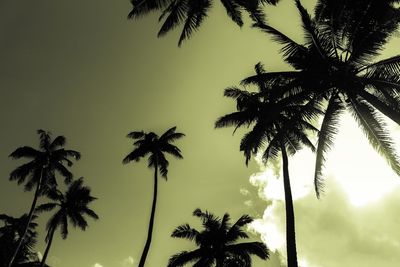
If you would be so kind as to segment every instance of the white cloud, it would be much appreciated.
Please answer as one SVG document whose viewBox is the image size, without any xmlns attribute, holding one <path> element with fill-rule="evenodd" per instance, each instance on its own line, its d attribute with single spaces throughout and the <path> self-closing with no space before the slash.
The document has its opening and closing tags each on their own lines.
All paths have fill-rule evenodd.
<svg viewBox="0 0 400 267">
<path fill-rule="evenodd" d="M 400 261 L 400 231 L 398 226 L 400 222 L 396 215 L 400 207 L 400 178 L 396 176 L 387 164 L 371 147 L 366 138 L 357 127 L 355 122 L 346 115 L 336 140 L 334 149 L 328 155 L 325 173 L 327 183 L 325 194 L 320 201 L 316 199 L 313 187 L 314 155 L 306 151 L 301 151 L 289 159 L 290 177 L 295 208 L 297 245 L 299 262 L 299 266 L 306 267 L 346 267 L 359 266 L 370 267 L 375 266 L 396 267 Z M 267 201 L 268 205 L 264 212 L 263 216 L 252 223 L 251 228 L 260 234 L 262 239 L 272 251 L 277 251 L 283 256 L 280 260 L 285 261 L 285 213 L 282 174 L 270 167 L 265 169 L 259 157 L 260 172 L 250 176 L 250 183 L 258 188 L 260 198 Z M 392 131 L 393 138 L 400 135 Z M 400 140 L 395 140 L 398 145 Z"/>
<path fill-rule="evenodd" d="M 99 263 L 94 263 L 96 264 L 92 265 L 92 267 L 102 267 L 104 266 Z"/>
<path fill-rule="evenodd" d="M 124 267 L 130 267 L 134 265 L 135 261 L 133 257 L 129 256 L 128 257 L 124 259 L 121 263 L 121 266 Z"/>
<path fill-rule="evenodd" d="M 242 196 L 246 196 L 250 195 L 250 193 L 248 189 L 244 188 L 240 188 L 240 194 L 244 195 Z"/>
</svg>

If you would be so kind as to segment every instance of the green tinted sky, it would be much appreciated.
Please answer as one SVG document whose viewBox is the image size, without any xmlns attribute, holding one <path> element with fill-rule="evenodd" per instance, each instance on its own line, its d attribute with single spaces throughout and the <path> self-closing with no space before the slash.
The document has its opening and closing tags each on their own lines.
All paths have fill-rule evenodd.
<svg viewBox="0 0 400 267">
<path fill-rule="evenodd" d="M 127 21 L 126 16 L 130 9 L 129 1 L 88 0 L 84 1 L 22 1 L 2 0 L 0 4 L 0 119 L 2 126 L 0 133 L 0 189 L 0 212 L 18 216 L 27 211 L 33 194 L 23 192 L 22 188 L 8 181 L 9 172 L 22 162 L 13 162 L 8 156 L 16 147 L 23 145 L 37 146 L 36 130 L 42 128 L 67 137 L 69 148 L 79 150 L 84 157 L 71 168 L 77 177 L 83 176 L 97 198 L 92 208 L 102 217 L 98 222 L 89 221 L 90 227 L 85 233 L 71 229 L 68 239 L 63 242 L 58 235 L 54 240 L 49 260 L 54 267 L 103 267 L 131 266 L 129 258 L 138 259 L 145 239 L 152 195 L 152 173 L 146 166 L 146 161 L 123 166 L 121 160 L 132 148 L 130 140 L 124 136 L 132 130 L 145 130 L 161 132 L 174 125 L 187 136 L 176 144 L 182 149 L 185 160 L 171 160 L 169 180 L 160 184 L 154 236 L 148 262 L 149 267 L 165 266 L 169 256 L 181 250 L 192 248 L 189 242 L 171 239 L 169 235 L 175 227 L 184 222 L 193 222 L 191 214 L 196 207 L 207 209 L 217 214 L 231 213 L 233 220 L 246 212 L 260 219 L 268 202 L 258 198 L 257 190 L 263 190 L 263 184 L 256 188 L 249 183 L 249 177 L 260 169 L 253 161 L 247 169 L 242 154 L 237 150 L 241 132 L 232 138 L 232 129 L 214 130 L 212 125 L 218 116 L 233 110 L 234 104 L 222 97 L 223 89 L 236 84 L 243 78 L 251 74 L 254 65 L 261 60 L 269 71 L 286 68 L 277 52 L 279 47 L 261 32 L 246 27 L 239 29 L 228 18 L 218 2 L 202 28 L 182 48 L 177 48 L 178 32 L 173 33 L 160 40 L 156 38 L 158 16 L 149 16 L 137 21 Z M 317 202 L 312 193 L 299 200 L 297 206 L 300 257 L 307 258 L 311 266 L 356 266 L 360 259 L 366 260 L 358 266 L 394 266 L 398 261 L 400 233 L 396 224 L 396 194 L 391 194 L 372 209 L 364 205 L 365 212 L 358 215 L 359 210 L 349 204 L 340 186 L 334 182 L 324 202 Z M 270 22 L 298 40 L 301 40 L 298 16 L 291 0 L 283 0 L 279 6 L 267 8 Z M 279 258 L 274 255 L 268 264 L 256 260 L 254 266 L 279 266 Z M 44 245 L 42 233 L 37 249 L 43 251 Z M 43 215 L 40 221 L 42 231 L 48 217 Z M 365 226 L 367 219 L 372 220 L 373 230 Z M 345 265 L 338 259 L 339 254 L 345 254 Z M 386 236 L 384 246 L 375 239 Z M 239 189 L 248 189 L 249 195 L 241 194 Z M 311 10 L 313 1 L 303 1 Z M 396 43 L 388 54 L 396 54 Z M 274 214 L 281 221 L 278 206 Z M 250 199 L 253 205 L 244 205 Z M 339 204 L 342 209 L 334 209 Z"/>
</svg>

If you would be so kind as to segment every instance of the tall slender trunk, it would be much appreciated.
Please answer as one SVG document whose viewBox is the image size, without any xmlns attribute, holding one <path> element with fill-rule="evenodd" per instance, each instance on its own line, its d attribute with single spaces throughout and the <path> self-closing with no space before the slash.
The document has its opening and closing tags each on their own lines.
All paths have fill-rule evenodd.
<svg viewBox="0 0 400 267">
<path fill-rule="evenodd" d="M 295 231 L 295 222 L 293 202 L 290 183 L 289 174 L 288 158 L 285 147 L 283 143 L 281 143 L 281 148 L 283 164 L 283 177 L 285 198 L 286 220 L 286 228 L 287 262 L 287 267 L 298 267 L 297 258 L 296 244 Z"/>
<path fill-rule="evenodd" d="M 23 235 L 20 238 L 16 249 L 14 252 L 13 256 L 12 256 L 8 265 L 8 267 L 11 267 L 17 255 L 20 250 L 25 238 L 29 228 L 34 212 L 36 208 L 37 200 L 39 196 L 41 184 L 42 182 L 43 172 L 43 168 L 42 168 L 38 183 L 37 184 L 33 201 L 31 205 L 30 211 L 28 216 L 28 220 L 26 225 L 24 231 Z"/>
<path fill-rule="evenodd" d="M 55 230 L 55 227 L 51 227 L 49 231 L 49 236 L 47 244 L 46 249 L 43 256 L 40 267 L 44 267 L 52 242 Z"/>
<path fill-rule="evenodd" d="M 218 257 L 216 260 L 216 267 L 223 267 L 223 263 L 224 261 L 222 257 Z"/>
<path fill-rule="evenodd" d="M 157 199 L 157 195 L 158 177 L 157 178 L 158 171 L 158 167 L 157 163 L 155 163 L 154 182 L 154 186 L 153 199 L 151 213 L 148 230 L 147 240 L 146 241 L 141 257 L 138 267 L 143 267 L 145 263 L 148 252 L 150 247 L 154 222 L 156 206 Z"/>
</svg>

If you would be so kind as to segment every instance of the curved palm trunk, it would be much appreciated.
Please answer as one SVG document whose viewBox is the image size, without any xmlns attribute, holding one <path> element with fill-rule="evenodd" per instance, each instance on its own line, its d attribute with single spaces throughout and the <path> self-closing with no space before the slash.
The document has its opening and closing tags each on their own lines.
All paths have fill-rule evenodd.
<svg viewBox="0 0 400 267">
<path fill-rule="evenodd" d="M 148 252 L 150 247 L 154 222 L 156 206 L 157 198 L 157 192 L 158 180 L 157 176 L 158 172 L 158 166 L 156 162 L 155 164 L 154 183 L 153 201 L 152 206 L 150 219 L 149 224 L 147 239 L 142 253 L 140 261 L 138 267 L 143 267 L 145 263 Z"/>
<path fill-rule="evenodd" d="M 30 211 L 28 216 L 28 220 L 23 234 L 20 238 L 16 249 L 14 252 L 13 256 L 12 256 L 8 265 L 8 267 L 11 267 L 17 255 L 20 250 L 25 238 L 29 228 L 34 212 L 36 208 L 37 200 L 39 196 L 40 190 L 40 186 L 42 182 L 43 172 L 43 168 L 42 168 L 38 183 L 36 188 L 34 197 L 33 201 L 31 205 Z"/>
<path fill-rule="evenodd" d="M 297 258 L 296 244 L 295 231 L 295 223 L 293 201 L 292 196 L 289 176 L 288 159 L 285 146 L 281 142 L 281 147 L 283 166 L 283 176 L 285 199 L 286 221 L 286 228 L 287 262 L 287 267 L 298 267 Z"/>
<path fill-rule="evenodd" d="M 55 229 L 53 226 L 50 230 L 49 234 L 49 238 L 47 244 L 45 252 L 42 259 L 40 267 L 44 267 L 52 242 L 55 230 Z"/>
</svg>

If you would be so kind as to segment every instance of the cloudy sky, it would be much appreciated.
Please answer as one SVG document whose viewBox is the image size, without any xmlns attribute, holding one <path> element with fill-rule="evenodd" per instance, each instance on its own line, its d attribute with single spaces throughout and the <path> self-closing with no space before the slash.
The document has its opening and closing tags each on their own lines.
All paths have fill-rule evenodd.
<svg viewBox="0 0 400 267">
<path fill-rule="evenodd" d="M 193 248 L 191 242 L 169 238 L 174 227 L 186 222 L 200 226 L 190 213 L 199 206 L 221 216 L 228 211 L 234 220 L 245 213 L 257 218 L 252 227 L 254 240 L 262 238 L 275 252 L 267 263 L 254 259 L 254 266 L 280 267 L 283 258 L 278 255 L 284 250 L 284 207 L 281 199 L 282 181 L 276 178 L 279 174 L 264 168 L 254 159 L 247 168 L 238 148 L 242 130 L 232 137 L 232 129 L 213 130 L 215 118 L 234 110 L 233 102 L 222 97 L 224 88 L 238 84 L 241 79 L 252 74 L 253 66 L 261 60 L 269 71 L 286 69 L 278 53 L 279 47 L 261 32 L 247 27 L 237 28 L 228 18 L 218 2 L 202 28 L 182 48 L 177 47 L 178 31 L 157 40 L 157 15 L 129 22 L 125 17 L 130 9 L 129 1 L 86 0 L 55 1 L 51 0 L 25 1 L 1 0 L 0 5 L 0 119 L 2 126 L 0 133 L 0 212 L 16 216 L 28 211 L 33 195 L 8 179 L 9 173 L 23 161 L 12 161 L 8 156 L 16 147 L 24 145 L 37 146 L 36 129 L 50 130 L 55 135 L 66 135 L 68 142 L 67 147 L 82 152 L 82 159 L 71 168 L 76 177 L 83 176 L 98 200 L 91 207 L 101 216 L 98 222 L 89 221 L 90 226 L 86 232 L 71 229 L 67 241 L 56 235 L 48 261 L 54 267 L 123 267 L 134 266 L 141 253 L 145 239 L 152 196 L 152 171 L 146 167 L 146 161 L 122 166 L 122 159 L 133 147 L 125 135 L 134 130 L 162 132 L 174 125 L 187 136 L 176 144 L 183 150 L 184 160 L 171 160 L 169 179 L 160 183 L 154 235 L 147 266 L 165 266 L 169 256 L 181 250 Z M 312 190 L 313 155 L 306 151 L 290 160 L 297 227 L 298 252 L 302 267 L 396 266 L 400 259 L 399 181 L 385 164 L 368 146 L 352 120 L 346 117 L 336 147 L 329 156 L 326 191 L 322 200 L 317 200 Z M 297 40 L 301 40 L 299 20 L 291 0 L 283 0 L 278 6 L 267 8 L 270 23 Z M 394 37 L 383 52 L 384 56 L 397 55 L 400 41 Z M 44 252 L 44 228 L 48 215 L 40 217 L 40 240 L 36 249 Z M 312 10 L 314 0 L 304 1 L 305 6 Z M 394 136 L 399 136 L 399 131 L 392 126 Z"/>
</svg>

